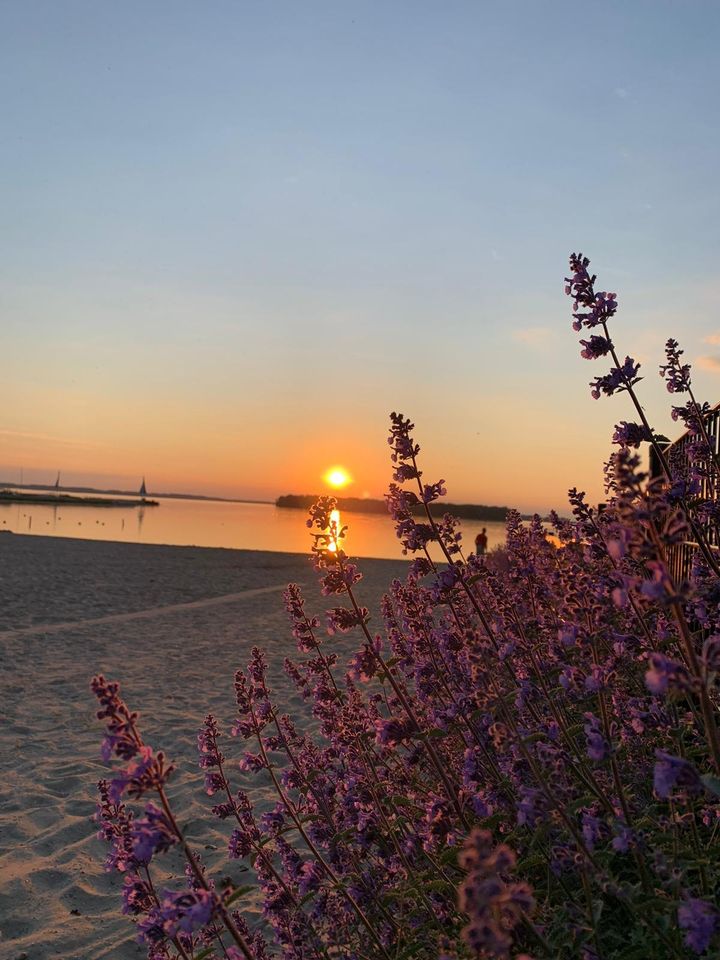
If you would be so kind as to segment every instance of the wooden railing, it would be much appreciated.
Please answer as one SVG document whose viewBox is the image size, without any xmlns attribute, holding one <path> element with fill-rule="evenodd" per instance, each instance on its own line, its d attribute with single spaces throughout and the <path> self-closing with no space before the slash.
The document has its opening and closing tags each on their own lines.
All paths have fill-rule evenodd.
<svg viewBox="0 0 720 960">
<path fill-rule="evenodd" d="M 693 461 L 691 446 L 698 439 L 686 431 L 682 436 L 664 448 L 664 454 L 674 478 L 688 479 Z M 687 540 L 671 548 L 668 552 L 668 567 L 674 579 L 678 581 L 689 578 L 696 551 L 700 546 L 693 540 Z M 713 452 L 720 458 L 720 403 L 707 413 L 703 419 L 705 428 L 713 443 Z M 710 548 L 715 552 L 720 552 L 720 539 L 717 525 L 709 520 L 703 523 L 696 520 Z M 702 477 L 698 499 L 705 500 L 717 498 L 717 492 L 711 481 Z M 663 477 L 663 469 L 655 452 L 651 447 L 650 466 L 651 477 Z"/>
</svg>

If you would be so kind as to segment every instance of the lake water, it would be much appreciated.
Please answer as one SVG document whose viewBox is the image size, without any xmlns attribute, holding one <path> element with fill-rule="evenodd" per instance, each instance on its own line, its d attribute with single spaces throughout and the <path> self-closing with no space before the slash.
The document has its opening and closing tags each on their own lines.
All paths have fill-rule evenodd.
<svg viewBox="0 0 720 960">
<path fill-rule="evenodd" d="M 23 504 L 0 504 L 0 530 L 22 534 L 143 543 L 198 546 L 308 553 L 311 545 L 310 532 L 305 524 L 307 512 L 298 509 L 278 508 L 271 504 L 221 502 L 217 501 L 160 499 L 158 507 L 100 507 Z M 398 559 L 402 556 L 389 515 L 345 513 L 340 520 L 349 526 L 345 549 L 350 556 Z M 501 522 L 460 521 L 466 553 L 473 548 L 475 536 L 483 526 L 487 528 L 489 550 L 505 541 L 505 527 Z"/>
</svg>

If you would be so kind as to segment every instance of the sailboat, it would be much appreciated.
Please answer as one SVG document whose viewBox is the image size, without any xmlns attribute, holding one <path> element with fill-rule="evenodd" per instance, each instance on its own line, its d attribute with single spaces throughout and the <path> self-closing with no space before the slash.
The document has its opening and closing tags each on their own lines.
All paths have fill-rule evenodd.
<svg viewBox="0 0 720 960">
<path fill-rule="evenodd" d="M 60 486 L 60 471 L 58 471 L 56 480 L 54 485 L 54 489 L 59 492 Z"/>
<path fill-rule="evenodd" d="M 139 506 L 138 519 L 138 532 L 140 532 L 142 528 L 142 524 L 144 517 L 144 507 L 155 507 L 159 505 L 158 501 L 147 498 L 147 491 L 145 477 L 143 476 L 139 491 L 139 495 L 141 499 L 138 505 Z"/>
<path fill-rule="evenodd" d="M 159 505 L 158 501 L 150 499 L 148 497 L 145 477 L 143 476 L 139 491 L 140 502 L 135 504 L 140 507 L 138 516 L 139 530 L 141 529 L 144 512 L 144 507 L 155 507 Z"/>
</svg>

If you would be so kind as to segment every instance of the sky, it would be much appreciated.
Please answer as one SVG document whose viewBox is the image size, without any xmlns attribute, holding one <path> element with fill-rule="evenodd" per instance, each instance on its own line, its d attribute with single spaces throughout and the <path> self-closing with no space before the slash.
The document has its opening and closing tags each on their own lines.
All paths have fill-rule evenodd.
<svg viewBox="0 0 720 960">
<path fill-rule="evenodd" d="M 64 482 L 135 488 L 145 474 L 149 489 L 256 498 L 322 491 L 326 468 L 341 463 L 353 478 L 348 494 L 382 496 L 390 479 L 387 415 L 397 409 L 414 420 L 427 482 L 445 478 L 450 501 L 510 505 L 525 510 L 565 509 L 567 487 L 579 486 L 597 501 L 615 422 L 634 418 L 625 396 L 593 401 L 587 383 L 608 365 L 581 359 L 563 286 L 570 251 L 590 255 L 600 288 L 618 292 L 620 309 L 612 332 L 618 351 L 642 361 L 640 394 L 652 422 L 670 436 L 678 435 L 657 369 L 667 337 L 676 336 L 694 362 L 698 397 L 720 401 L 719 161 L 720 9 L 715 2 L 560 2 L 384 0 L 380 2 L 220 2 L 7 1 L 0 5 L 0 308 L 2 319 L 0 398 L 0 479 L 51 483 L 60 469 Z"/>
</svg>

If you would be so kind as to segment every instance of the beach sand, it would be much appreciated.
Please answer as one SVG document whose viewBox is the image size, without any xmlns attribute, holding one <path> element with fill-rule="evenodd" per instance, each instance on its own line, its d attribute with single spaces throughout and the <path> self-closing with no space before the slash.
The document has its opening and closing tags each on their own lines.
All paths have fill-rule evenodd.
<svg viewBox="0 0 720 960">
<path fill-rule="evenodd" d="M 296 653 L 282 599 L 282 590 L 291 580 L 303 585 L 309 609 L 318 613 L 335 604 L 319 596 L 316 575 L 306 557 L 294 554 L 97 542 L 0 534 L 0 959 L 5 960 L 95 960 L 100 957 L 127 960 L 144 956 L 129 920 L 120 914 L 120 875 L 104 872 L 105 845 L 97 839 L 93 821 L 96 782 L 109 771 L 98 755 L 102 731 L 88 683 L 95 672 L 120 681 L 129 706 L 140 711 L 145 741 L 164 751 L 179 766 L 170 783 L 170 796 L 190 839 L 214 875 L 243 883 L 242 865 L 228 860 L 224 851 L 231 827 L 213 819 L 197 765 L 196 731 L 209 710 L 228 731 L 233 715 L 233 671 L 246 663 L 252 645 L 266 649 L 276 702 L 291 714 L 307 717 L 306 707 L 283 674 L 283 659 Z M 393 576 L 403 576 L 407 566 L 403 561 L 363 560 L 359 563 L 365 577 L 358 590 L 379 623 L 377 602 Z M 233 788 L 251 788 L 262 803 L 274 798 L 266 786 L 234 770 Z M 329 640 L 346 658 L 360 643 L 351 636 Z M 230 759 L 239 756 L 240 744 L 230 740 L 224 749 Z M 252 898 L 244 906 L 249 913 L 258 912 Z"/>
</svg>

